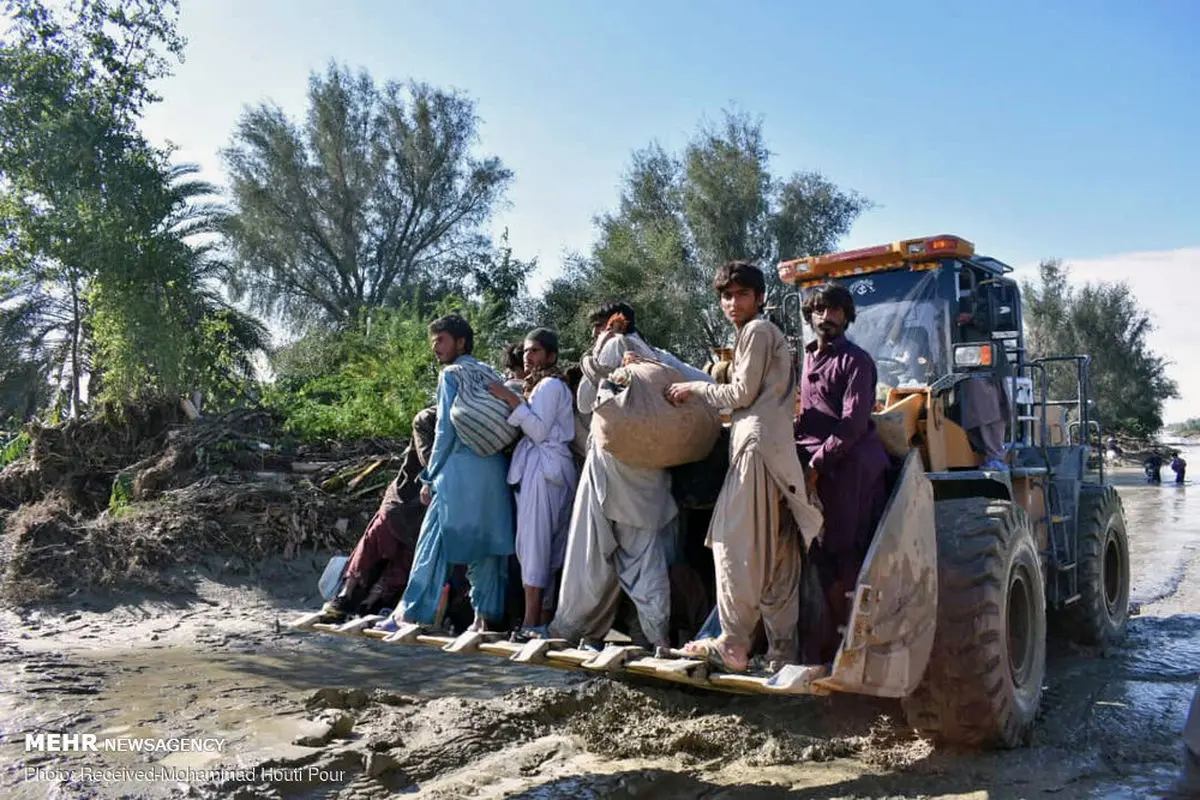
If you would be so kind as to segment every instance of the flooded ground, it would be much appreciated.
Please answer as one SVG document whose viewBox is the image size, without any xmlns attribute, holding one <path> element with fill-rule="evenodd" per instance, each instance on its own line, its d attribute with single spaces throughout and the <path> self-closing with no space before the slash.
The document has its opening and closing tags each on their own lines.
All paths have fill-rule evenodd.
<svg viewBox="0 0 1200 800">
<path fill-rule="evenodd" d="M 1147 486 L 1138 471 L 1117 474 L 1130 534 L 1134 600 L 1141 608 L 1122 647 L 1100 655 L 1052 645 L 1044 709 L 1032 747 L 984 755 L 937 750 L 903 730 L 898 704 L 858 697 L 799 698 L 785 702 L 632 686 L 550 670 L 290 631 L 280 624 L 316 606 L 314 562 L 273 563 L 253 577 L 237 574 L 237 565 L 213 564 L 212 576 L 169 598 L 75 598 L 71 607 L 0 616 L 0 764 L 10 765 L 0 779 L 3 797 L 123 797 L 371 798 L 403 793 L 418 797 L 629 798 L 741 798 L 748 797 L 1135 798 L 1167 796 L 1182 771 L 1179 735 L 1200 676 L 1200 500 L 1198 484 Z M 51 752 L 51 741 L 29 750 L 26 733 L 96 734 L 98 751 Z M 183 739 L 189 749 L 161 751 Z"/>
</svg>

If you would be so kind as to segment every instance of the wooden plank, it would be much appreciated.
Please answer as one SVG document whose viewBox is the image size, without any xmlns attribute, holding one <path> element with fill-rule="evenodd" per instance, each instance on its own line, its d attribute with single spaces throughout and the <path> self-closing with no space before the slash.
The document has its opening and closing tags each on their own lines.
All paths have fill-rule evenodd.
<svg viewBox="0 0 1200 800">
<path fill-rule="evenodd" d="M 567 648 L 568 641 L 560 639 L 533 639 L 523 645 L 518 653 L 513 656 L 512 660 L 518 663 L 544 664 L 547 660 L 548 653 L 553 650 L 563 650 Z"/>
<path fill-rule="evenodd" d="M 710 673 L 708 663 L 693 657 L 660 657 L 646 654 L 645 650 L 625 644 L 608 645 L 603 651 L 571 647 L 562 639 L 535 639 L 523 644 L 501 640 L 502 634 L 490 633 L 456 637 L 424 632 L 420 625 L 405 625 L 399 631 L 390 632 L 368 627 L 352 626 L 355 630 L 346 630 L 347 626 L 317 623 L 305 629 L 338 636 L 355 636 L 397 644 L 418 645 L 446 650 L 455 643 L 466 646 L 454 652 L 473 652 L 546 667 L 581 672 L 636 675 L 674 685 L 685 685 L 724 693 L 789 695 L 806 694 L 827 694 L 838 687 L 825 686 L 826 680 L 811 681 L 801 690 L 796 681 L 758 675 Z"/>
<path fill-rule="evenodd" d="M 493 632 L 471 631 L 467 630 L 441 649 L 451 653 L 470 654 L 478 652 L 482 643 L 500 640 L 504 634 Z"/>
<path fill-rule="evenodd" d="M 731 691 L 741 691 L 746 693 L 763 694 L 769 692 L 766 686 L 766 678 L 752 675 L 728 673 L 714 673 L 709 675 L 709 682 L 711 686 L 724 688 Z"/>
<path fill-rule="evenodd" d="M 313 625 L 320 621 L 324 615 L 322 611 L 317 611 L 300 616 L 288 624 L 288 627 L 295 629 L 312 629 Z"/>
<path fill-rule="evenodd" d="M 703 688 L 709 688 L 707 667 L 705 663 L 693 660 L 648 657 L 630 661 L 625 665 L 628 673 L 645 676 L 672 683 Z"/>
<path fill-rule="evenodd" d="M 551 662 L 560 662 L 569 663 L 579 667 L 596 656 L 596 651 L 584 650 L 576 648 L 565 648 L 561 650 L 550 651 L 546 653 L 547 660 Z"/>
<path fill-rule="evenodd" d="M 629 659 L 647 655 L 647 651 L 641 647 L 629 645 L 609 645 L 591 659 L 582 665 L 586 670 L 614 672 L 620 671 Z"/>
<path fill-rule="evenodd" d="M 696 659 L 674 658 L 660 658 L 651 656 L 634 659 L 626 663 L 626 669 L 656 674 L 672 673 L 692 676 L 707 673 L 707 666 L 705 662 Z"/>
<path fill-rule="evenodd" d="M 518 643 L 500 640 L 502 641 L 486 642 L 479 645 L 479 652 L 487 654 L 512 659 L 522 650 L 523 645 Z"/>
<path fill-rule="evenodd" d="M 426 645 L 442 648 L 454 642 L 456 638 L 446 635 L 430 634 L 421 634 L 416 637 L 416 643 Z"/>
<path fill-rule="evenodd" d="M 415 624 L 403 624 L 395 631 L 390 633 L 382 640 L 389 643 L 415 644 L 422 629 L 422 626 Z"/>
<path fill-rule="evenodd" d="M 348 483 L 347 488 L 348 491 L 353 491 L 369 476 L 386 463 L 390 459 L 380 458 L 374 460 Z"/>
<path fill-rule="evenodd" d="M 338 633 L 360 633 L 364 630 L 374 625 L 374 623 L 386 618 L 379 615 L 368 615 L 356 618 L 339 626 Z"/>
</svg>

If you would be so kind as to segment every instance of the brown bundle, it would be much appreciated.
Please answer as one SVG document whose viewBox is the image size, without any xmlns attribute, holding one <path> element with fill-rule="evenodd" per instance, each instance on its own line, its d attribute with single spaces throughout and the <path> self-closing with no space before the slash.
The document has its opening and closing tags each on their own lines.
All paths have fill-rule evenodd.
<svg viewBox="0 0 1200 800">
<path fill-rule="evenodd" d="M 674 368 L 653 360 L 637 360 L 614 371 L 601 386 L 600 399 L 592 418 L 592 434 L 598 445 L 624 463 L 642 468 L 668 468 L 701 460 L 708 456 L 718 437 L 721 427 L 717 411 L 696 396 L 681 406 L 674 406 L 666 399 L 664 391 L 670 384 L 685 381 L 684 376 Z"/>
</svg>

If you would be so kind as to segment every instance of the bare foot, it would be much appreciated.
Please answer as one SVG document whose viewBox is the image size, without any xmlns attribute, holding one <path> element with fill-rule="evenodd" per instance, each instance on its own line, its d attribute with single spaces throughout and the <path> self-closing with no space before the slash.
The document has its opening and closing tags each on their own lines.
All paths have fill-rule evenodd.
<svg viewBox="0 0 1200 800">
<path fill-rule="evenodd" d="M 715 639 L 704 639 L 692 641 L 683 646 L 683 652 L 691 656 L 704 660 L 717 669 L 729 672 L 745 672 L 748 668 L 748 654 L 740 648 L 734 647 L 728 644 L 722 636 Z"/>
</svg>

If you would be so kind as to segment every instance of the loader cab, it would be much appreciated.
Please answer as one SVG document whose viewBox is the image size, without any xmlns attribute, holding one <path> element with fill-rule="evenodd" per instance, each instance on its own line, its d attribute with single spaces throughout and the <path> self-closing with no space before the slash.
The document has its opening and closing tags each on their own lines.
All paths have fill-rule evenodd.
<svg viewBox="0 0 1200 800">
<path fill-rule="evenodd" d="M 801 290 L 783 303 L 790 338 L 800 347 L 809 336 L 798 313 L 804 289 L 829 281 L 842 283 L 854 297 L 857 317 L 846 336 L 872 355 L 877 367 L 877 423 L 892 454 L 901 459 L 911 446 L 919 447 L 929 473 L 977 470 L 981 461 L 963 428 L 963 381 L 992 374 L 999 375 L 1011 409 L 1019 409 L 1008 426 L 1007 441 L 1024 441 L 1023 424 L 1040 434 L 1040 426 L 1032 426 L 1033 382 L 1027 373 L 1019 287 L 1009 275 L 1013 269 L 999 260 L 975 255 L 973 244 L 955 236 L 937 236 L 782 263 L 778 268 L 781 279 Z"/>
<path fill-rule="evenodd" d="M 884 403 L 888 390 L 931 386 L 956 370 L 955 353 L 959 346 L 995 340 L 1016 373 L 1024 353 L 1019 286 L 1007 275 L 1013 268 L 994 259 L 974 256 L 973 245 L 956 237 L 942 236 L 782 263 L 778 270 L 783 281 L 801 290 L 783 300 L 786 333 L 800 346 L 811 336 L 800 322 L 799 307 L 804 290 L 827 281 L 843 284 L 854 297 L 857 317 L 846 336 L 872 355 L 879 371 L 879 400 Z"/>
</svg>

